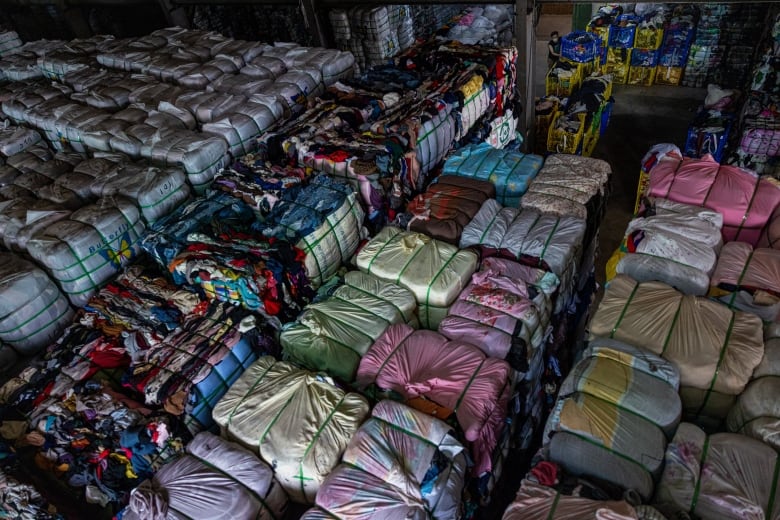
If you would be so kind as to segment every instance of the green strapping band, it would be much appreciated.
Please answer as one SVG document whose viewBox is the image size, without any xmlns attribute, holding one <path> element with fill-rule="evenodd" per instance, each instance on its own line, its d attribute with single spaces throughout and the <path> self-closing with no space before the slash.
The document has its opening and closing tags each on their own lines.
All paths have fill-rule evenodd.
<svg viewBox="0 0 780 520">
<path fill-rule="evenodd" d="M 229 427 L 235 414 L 238 409 L 246 400 L 257 386 L 264 378 L 271 369 L 275 366 L 275 362 L 273 362 L 265 370 L 246 392 L 233 409 L 230 414 L 227 421 L 227 426 Z"/>
<path fill-rule="evenodd" d="M 374 420 L 381 423 L 394 430 L 404 434 L 413 438 L 423 443 L 435 447 L 439 446 L 431 440 L 397 425 L 379 417 L 373 416 L 369 420 Z"/>
<path fill-rule="evenodd" d="M 370 310 L 369 308 L 358 305 L 353 302 L 346 300 L 334 294 L 329 298 L 332 300 L 337 300 L 349 305 L 369 314 L 390 325 L 393 323 L 390 319 L 385 318 L 385 317 Z M 343 323 L 350 328 L 355 328 L 353 325 L 345 323 L 337 319 L 333 318 L 336 322 Z M 370 335 L 361 330 L 359 330 L 360 333 L 368 337 L 372 337 Z M 398 311 L 397 307 L 393 306 L 397 309 Z M 372 340 L 373 343 L 373 337 Z"/>
<path fill-rule="evenodd" d="M 578 438 L 594 446 L 602 449 L 620 458 L 636 465 L 646 472 L 652 475 L 653 472 L 648 469 L 645 465 L 624 454 L 617 451 L 578 433 L 567 431 L 563 432 Z"/>
<path fill-rule="evenodd" d="M 399 233 L 389 238 L 382 246 L 379 250 L 370 261 L 367 267 L 367 273 L 371 275 L 371 269 L 373 264 L 377 257 L 379 257 L 383 251 L 389 244 Z"/>
<path fill-rule="evenodd" d="M 383 304 L 385 304 L 395 308 L 401 318 L 406 322 L 406 316 L 402 309 L 389 299 L 379 296 L 381 295 L 371 293 L 359 287 L 347 283 L 345 286 L 355 290 L 378 300 Z"/>
<path fill-rule="evenodd" d="M 611 331 L 609 338 L 613 339 L 616 332 L 623 320 L 628 308 L 638 289 L 640 284 L 636 282 L 634 287 L 621 312 L 619 316 L 617 321 Z"/>
<path fill-rule="evenodd" d="M 684 298 L 685 297 L 681 297 L 678 304 L 678 307 L 673 318 L 673 319 L 661 350 L 660 356 L 664 355 L 668 346 L 670 340 L 675 327 L 678 320 Z"/>
<path fill-rule="evenodd" d="M 556 493 L 555 497 L 551 506 L 551 508 L 547 516 L 547 520 L 553 520 L 554 518 L 554 514 L 557 508 L 561 495 L 560 491 L 556 491 Z"/>
<path fill-rule="evenodd" d="M 299 479 L 302 495 L 305 500 L 307 498 L 304 486 L 303 462 L 314 444 L 318 439 L 322 432 L 327 426 L 340 406 L 344 401 L 347 395 L 346 391 L 337 404 L 333 408 L 325 420 L 316 432 L 301 458 L 299 465 Z"/>
<path fill-rule="evenodd" d="M 482 360 L 479 365 L 473 373 L 468 382 L 460 394 L 453 409 L 453 413 L 456 414 L 462 401 L 471 385 L 484 364 L 488 358 L 486 355 Z"/>
<path fill-rule="evenodd" d="M 755 249 L 752 249 L 744 265 L 736 284 L 736 290 L 733 292 L 728 304 L 727 304 L 729 308 L 733 308 L 734 299 L 735 300 L 741 286 L 744 277 L 747 271 L 753 256 Z"/>
<path fill-rule="evenodd" d="M 433 285 L 438 278 L 447 267 L 452 260 L 459 254 L 459 250 L 455 250 L 457 251 L 445 262 L 434 276 L 431 281 L 427 288 L 425 305 L 426 307 L 426 324 L 430 327 L 430 318 L 429 314 L 430 306 L 429 302 L 430 294 Z"/>
<path fill-rule="evenodd" d="M 424 249 L 427 244 L 423 244 L 422 246 L 417 248 L 403 266 L 400 270 L 394 282 L 397 285 L 401 285 L 400 280 L 408 266 L 412 263 L 418 254 Z"/>
<path fill-rule="evenodd" d="M 152 208 L 156 207 L 172 196 L 177 193 L 182 189 L 185 184 L 183 184 L 174 190 L 173 190 L 153 204 L 146 205 L 138 204 L 139 208 L 144 209 Z"/>
<path fill-rule="evenodd" d="M 386 365 L 389 361 L 406 341 L 410 337 L 411 337 L 416 330 L 413 330 L 399 342 L 392 351 L 385 359 L 377 371 L 374 377 L 374 383 L 376 383 L 380 374 Z"/>
<path fill-rule="evenodd" d="M 699 416 L 706 406 L 713 391 L 714 386 L 716 382 L 722 362 L 725 356 L 726 351 L 729 344 L 729 340 L 732 332 L 736 317 L 736 313 L 732 311 L 732 315 L 725 339 L 720 351 L 719 358 L 710 384 L 706 394 L 705 398 L 696 414 L 697 418 Z"/>
<path fill-rule="evenodd" d="M 65 308 L 62 313 L 47 323 L 36 330 L 28 334 L 22 338 L 12 339 L 2 338 L 7 343 L 17 343 L 25 341 L 44 330 L 54 323 L 56 323 L 70 311 L 70 306 L 66 304 Z"/>
<path fill-rule="evenodd" d="M 498 210 L 494 215 L 490 221 L 481 235 L 478 242 L 480 244 L 482 244 L 484 239 L 486 235 L 492 228 L 501 210 Z"/>
<path fill-rule="evenodd" d="M 59 300 L 59 294 L 57 291 L 54 295 L 54 299 L 43 307 L 43 308 L 23 322 L 12 328 L 7 330 L 0 331 L 0 335 L 7 334 L 15 331 L 23 327 L 35 319 L 47 310 Z M 23 306 L 28 306 L 31 302 L 37 298 L 37 296 L 32 299 Z M 4 320 L 10 316 L 10 314 L 0 318 L 0 320 Z M 19 307 L 19 308 L 11 314 L 14 314 L 23 307 Z"/>
<path fill-rule="evenodd" d="M 553 228 L 549 234 L 541 252 L 539 256 L 539 265 L 541 266 L 548 247 L 562 219 L 557 219 Z"/>
<path fill-rule="evenodd" d="M 699 466 L 699 473 L 695 487 L 689 512 L 692 514 L 694 513 L 696 508 L 701 488 L 701 484 L 703 472 L 703 467 L 708 453 L 710 442 L 710 438 L 711 437 L 707 436 L 704 445 L 702 455 Z"/>
<path fill-rule="evenodd" d="M 747 219 L 751 209 L 756 196 L 759 190 L 759 185 L 761 181 L 761 177 L 756 177 L 756 184 L 753 193 L 746 209 L 743 215 L 742 219 L 735 235 L 734 240 L 739 240 L 739 236 L 742 230 Z"/>
</svg>

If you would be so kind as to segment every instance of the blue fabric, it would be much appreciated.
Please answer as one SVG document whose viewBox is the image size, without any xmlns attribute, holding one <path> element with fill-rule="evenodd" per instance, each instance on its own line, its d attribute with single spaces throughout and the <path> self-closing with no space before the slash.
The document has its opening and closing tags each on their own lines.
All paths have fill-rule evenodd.
<svg viewBox="0 0 780 520">
<path fill-rule="evenodd" d="M 286 194 L 280 202 L 276 204 L 266 220 L 267 227 L 263 231 L 264 235 L 295 243 L 315 230 L 325 222 L 326 218 L 343 204 L 349 194 L 354 192 L 349 185 L 334 180 L 327 176 L 321 175 L 316 178 L 295 197 Z"/>
<path fill-rule="evenodd" d="M 470 145 L 460 149 L 445 162 L 442 173 L 448 175 L 456 175 L 484 180 L 493 183 L 496 189 L 496 200 L 501 204 L 508 207 L 518 207 L 522 196 L 527 190 L 530 183 L 540 170 L 545 160 L 540 156 L 505 150 L 496 149 L 486 143 L 475 145 Z"/>
</svg>

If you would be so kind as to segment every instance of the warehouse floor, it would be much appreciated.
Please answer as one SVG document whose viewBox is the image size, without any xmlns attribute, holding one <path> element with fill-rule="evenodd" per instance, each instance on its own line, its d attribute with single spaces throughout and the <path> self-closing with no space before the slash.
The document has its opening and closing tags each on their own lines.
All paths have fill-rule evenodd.
<svg viewBox="0 0 780 520">
<path fill-rule="evenodd" d="M 613 171 L 612 190 L 605 219 L 600 228 L 600 247 L 596 265 L 596 279 L 603 286 L 606 261 L 620 242 L 634 209 L 641 159 L 651 146 L 658 143 L 672 143 L 683 147 L 688 125 L 707 93 L 704 89 L 662 86 L 643 87 L 615 85 L 613 91 L 615 102 L 610 123 L 607 130 L 598 143 L 593 156 L 608 161 Z"/>
</svg>

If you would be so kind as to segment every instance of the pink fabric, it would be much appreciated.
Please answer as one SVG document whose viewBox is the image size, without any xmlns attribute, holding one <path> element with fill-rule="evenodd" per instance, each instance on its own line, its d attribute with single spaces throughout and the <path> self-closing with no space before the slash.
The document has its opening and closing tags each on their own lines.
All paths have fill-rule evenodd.
<svg viewBox="0 0 780 520">
<path fill-rule="evenodd" d="M 472 283 L 462 291 L 457 300 L 449 310 L 448 315 L 440 324 L 438 331 L 449 338 L 465 341 L 478 347 L 489 356 L 501 359 L 505 359 L 512 346 L 512 340 L 518 321 L 534 321 L 538 324 L 538 315 L 535 305 L 528 298 L 528 288 L 523 282 L 499 275 L 493 271 L 484 271 L 473 274 Z"/>
<path fill-rule="evenodd" d="M 491 454 L 496 445 L 506 417 L 511 385 L 509 379 L 511 369 L 505 361 L 487 357 L 475 346 L 459 341 L 451 341 L 436 332 L 425 330 L 416 331 L 406 324 L 396 324 L 389 327 L 362 358 L 356 379 L 358 386 L 364 388 L 374 383 L 380 388 L 397 392 L 407 399 L 423 397 L 443 407 L 453 410 L 466 438 L 471 444 L 472 457 L 475 461 L 474 474 L 479 475 L 492 470 Z"/>
<path fill-rule="evenodd" d="M 711 285 L 716 286 L 723 284 L 727 286 L 737 286 L 757 290 L 763 290 L 780 295 L 780 250 L 765 248 L 753 249 L 750 245 L 739 242 L 733 242 L 724 245 L 711 281 Z"/>
<path fill-rule="evenodd" d="M 703 206 L 720 212 L 724 218 L 724 225 L 722 231 L 724 241 L 741 241 L 756 245 L 773 212 L 780 204 L 780 189 L 767 180 L 760 180 L 753 174 L 734 166 L 722 166 L 713 159 L 711 155 L 707 155 L 700 159 L 685 158 L 681 160 L 673 156 L 662 159 L 650 172 L 648 195 L 693 205 Z"/>
<path fill-rule="evenodd" d="M 746 153 L 751 154 L 774 156 L 780 155 L 780 130 L 776 130 L 759 128 L 747 129 L 743 134 L 740 144 L 740 149 Z"/>
</svg>

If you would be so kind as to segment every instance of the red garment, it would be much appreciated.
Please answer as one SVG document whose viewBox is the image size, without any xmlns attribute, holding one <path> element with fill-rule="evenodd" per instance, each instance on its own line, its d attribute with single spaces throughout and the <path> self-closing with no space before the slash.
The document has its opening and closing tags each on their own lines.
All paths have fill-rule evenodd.
<svg viewBox="0 0 780 520">
<path fill-rule="evenodd" d="M 558 483 L 558 479 L 559 467 L 555 463 L 544 461 L 537 464 L 531 471 L 531 473 L 538 483 L 544 486 L 551 487 Z"/>
</svg>

